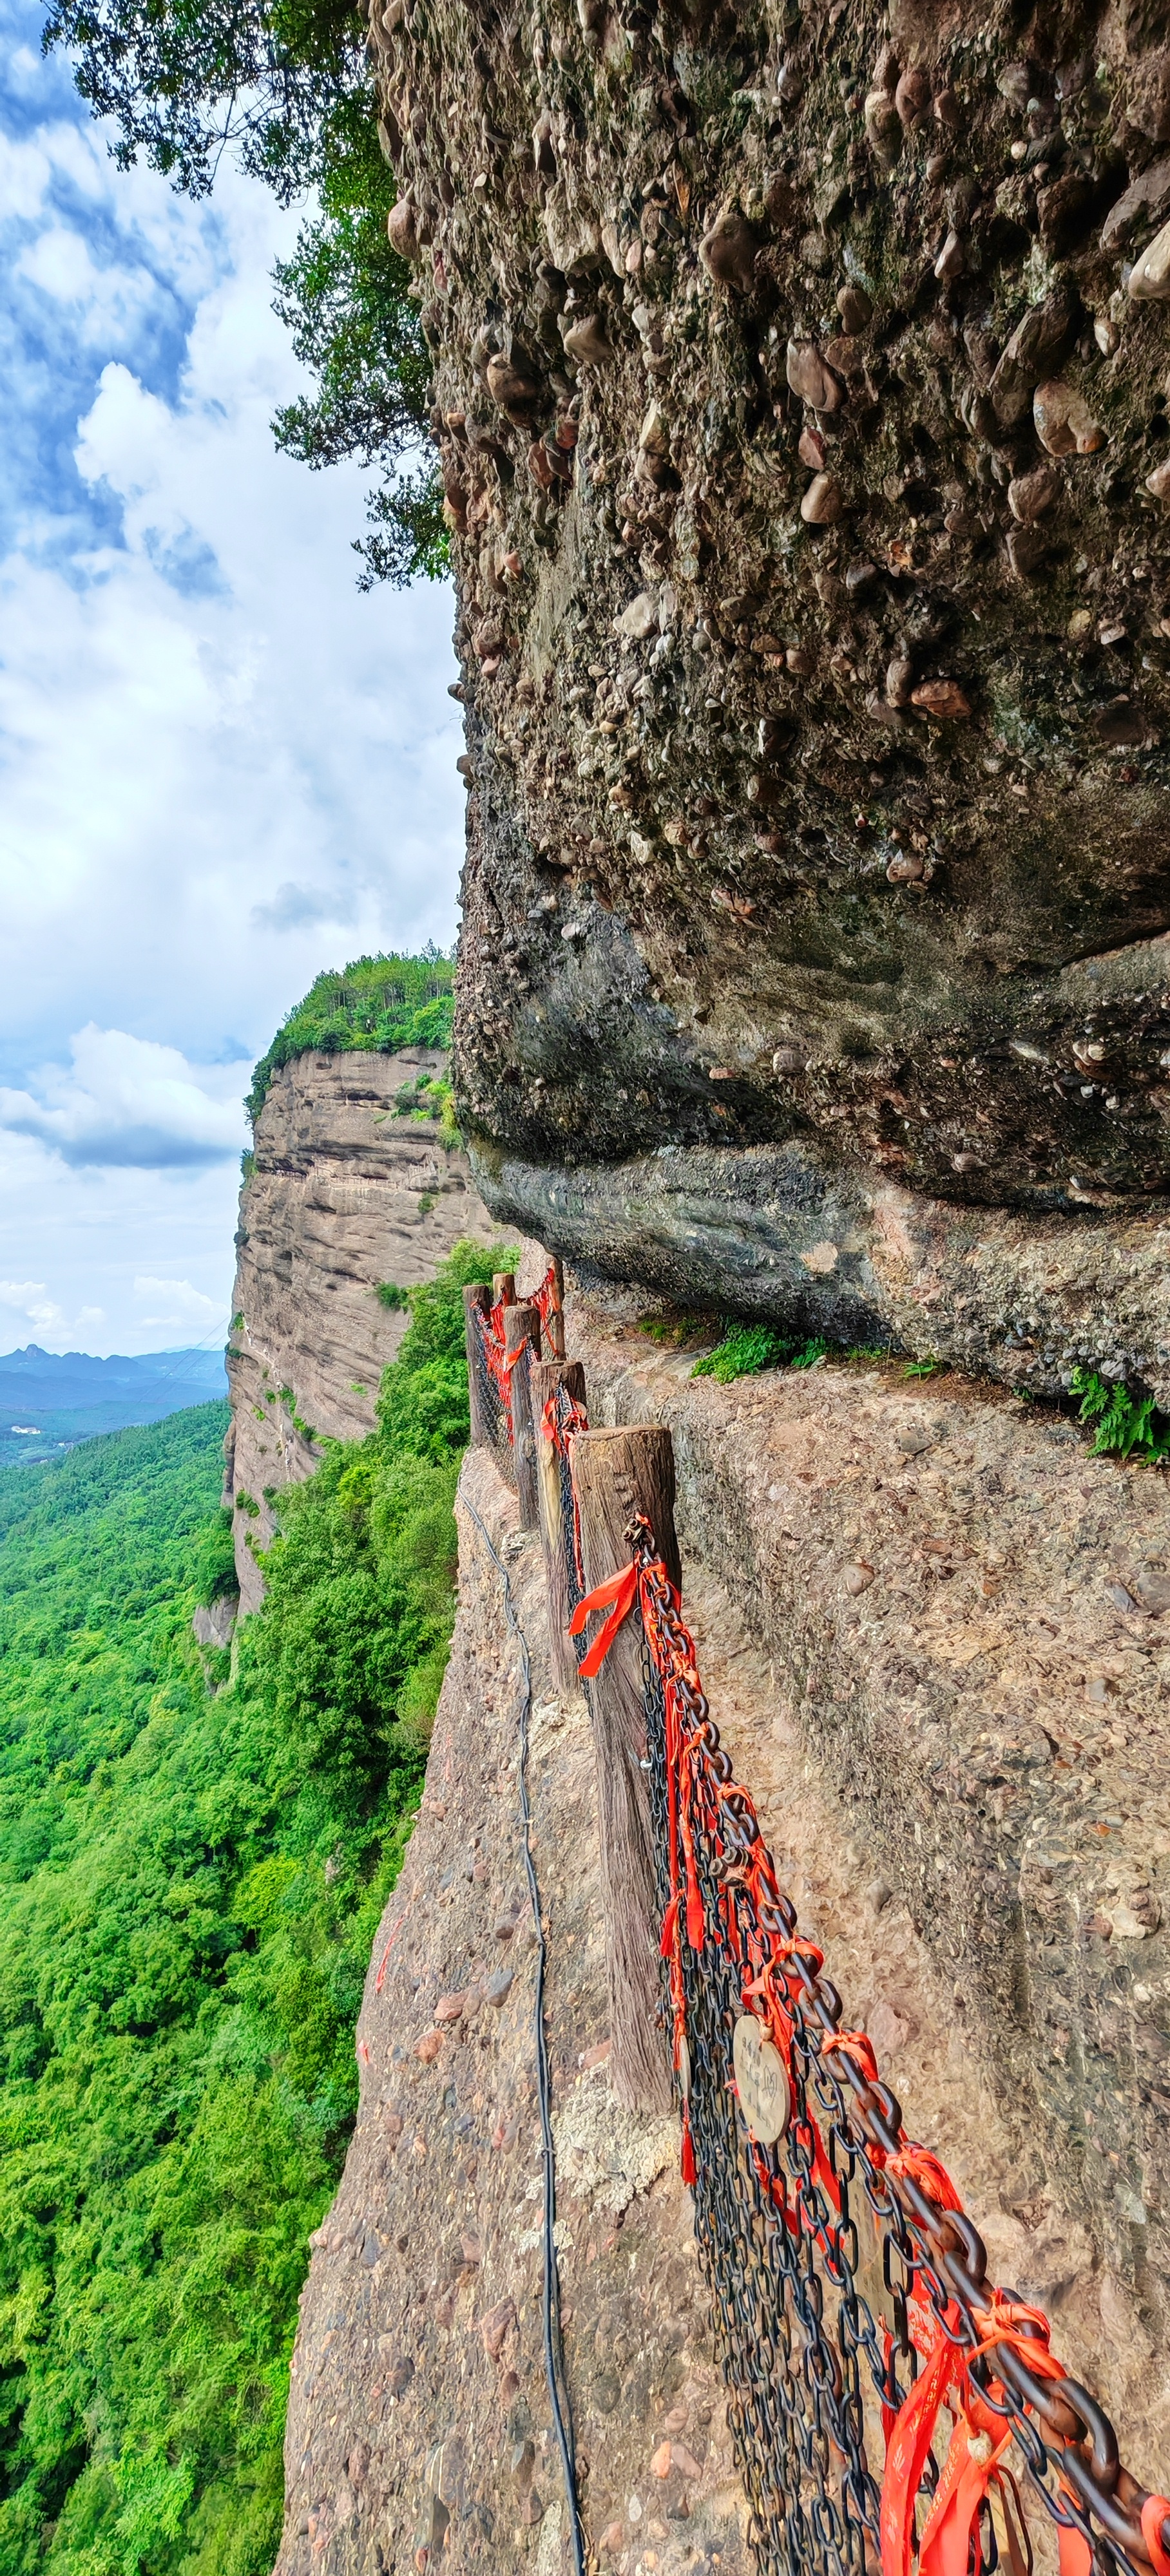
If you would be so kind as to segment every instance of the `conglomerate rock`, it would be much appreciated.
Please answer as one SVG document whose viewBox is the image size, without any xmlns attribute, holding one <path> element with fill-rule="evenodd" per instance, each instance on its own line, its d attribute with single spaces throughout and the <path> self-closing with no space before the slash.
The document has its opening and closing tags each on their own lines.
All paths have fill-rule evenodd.
<svg viewBox="0 0 1170 2576">
<path fill-rule="evenodd" d="M 1163 1204 L 1170 1170 L 1170 1019 L 1166 1007 L 1170 421 L 1170 60 L 1165 13 L 1140 1 L 1011 7 L 652 1 L 371 0 L 370 38 L 400 195 L 392 236 L 416 262 L 458 586 L 472 818 L 457 1059 L 463 1118 L 492 1204 L 538 1221 L 536 1203 L 497 1186 L 498 1157 L 558 1168 L 690 1148 L 788 1144 L 808 1182 L 858 1166 L 920 1194 L 1066 1214 Z"/>
</svg>

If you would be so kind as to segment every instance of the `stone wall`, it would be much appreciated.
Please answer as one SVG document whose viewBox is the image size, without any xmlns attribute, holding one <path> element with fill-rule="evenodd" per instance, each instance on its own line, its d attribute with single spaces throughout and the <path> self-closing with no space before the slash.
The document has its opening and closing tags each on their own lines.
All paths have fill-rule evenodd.
<svg viewBox="0 0 1170 2576">
<path fill-rule="evenodd" d="M 391 1056 L 359 1051 L 298 1056 L 275 1074 L 256 1127 L 254 1167 L 242 1190 L 228 1368 L 233 1416 L 225 1445 L 225 1497 L 233 1506 L 242 1609 L 255 1608 L 263 1592 L 255 1552 L 267 1546 L 275 1526 L 271 1498 L 284 1483 L 311 1475 L 322 1437 L 361 1438 L 373 1425 L 381 1372 L 396 1352 L 409 1317 L 380 1303 L 376 1291 L 381 1281 L 407 1288 L 429 1278 L 460 1236 L 493 1241 L 496 1231 L 470 1181 L 466 1156 L 446 1140 L 434 1118 L 397 1114 L 397 1095 L 421 1075 L 443 1072 L 443 1056 L 413 1049 Z"/>
</svg>

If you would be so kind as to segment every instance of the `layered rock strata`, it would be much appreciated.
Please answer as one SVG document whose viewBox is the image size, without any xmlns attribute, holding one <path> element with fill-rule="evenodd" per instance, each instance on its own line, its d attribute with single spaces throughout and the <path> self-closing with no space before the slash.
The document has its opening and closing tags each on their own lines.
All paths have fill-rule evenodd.
<svg viewBox="0 0 1170 2576">
<path fill-rule="evenodd" d="M 1082 1215 L 1165 1206 L 1170 1167 L 1166 710 L 1170 701 L 1170 433 L 1165 312 L 1170 290 L 1170 57 L 1159 12 L 1066 0 L 1034 13 L 843 0 L 794 12 L 774 0 L 541 0 L 524 16 L 453 0 L 374 1 L 369 39 L 400 196 L 391 235 L 416 270 L 458 585 L 471 825 L 456 1062 L 463 1113 L 492 1191 L 496 1157 L 558 1171 L 638 1161 L 667 1139 L 702 1171 L 706 1152 L 783 1146 L 809 1195 L 866 1175 L 945 1203 Z"/>
<path fill-rule="evenodd" d="M 283 1484 L 312 1474 L 322 1438 L 360 1438 L 373 1427 L 381 1371 L 394 1356 L 410 1317 L 377 1298 L 381 1282 L 405 1289 L 430 1277 L 460 1236 L 490 1241 L 496 1231 L 471 1183 L 465 1155 L 444 1136 L 436 1119 L 409 1107 L 417 1082 L 444 1071 L 443 1056 L 413 1048 L 397 1055 L 306 1053 L 276 1072 L 256 1126 L 253 1167 L 242 1191 L 228 1368 L 233 1416 L 225 1445 L 225 1498 L 234 1510 L 237 1570 L 243 1611 L 255 1608 L 263 1592 L 256 1556 L 270 1541 L 274 1527 L 273 1499 Z"/>
<path fill-rule="evenodd" d="M 666 1419 L 675 1436 L 686 1607 L 714 1717 L 853 2024 L 869 2029 L 913 2134 L 943 2156 L 986 2240 L 993 2274 L 1049 2311 L 1055 2349 L 1113 2411 L 1133 2471 L 1157 2484 L 1170 2444 L 1165 2328 L 1168 1966 L 1161 1911 L 1170 1901 L 1165 1768 L 1153 1720 L 1170 1674 L 1170 1507 L 1157 1480 L 1089 1464 L 1066 1425 L 1040 1425 L 995 1391 L 978 1400 L 949 1380 L 922 1392 L 891 1372 L 826 1370 L 719 1387 L 645 1339 L 628 1308 L 572 1298 L 569 1345 L 585 1356 L 594 1420 Z M 459 1617 L 418 1826 L 375 1943 L 357 2039 L 362 2106 L 337 2202 L 315 2237 L 294 2362 L 280 2576 L 382 2576 L 445 2543 L 458 2566 L 559 2576 L 569 2565 L 538 2328 L 540 2154 L 533 2053 L 534 1970 L 517 1820 L 520 1663 L 472 1505 L 503 1552 L 534 1666 L 533 1844 L 546 1931 L 565 2353 L 591 2552 L 614 2576 L 747 2574 L 744 2501 L 730 2461 L 675 2126 L 623 2114 L 609 2095 L 592 1753 L 585 1709 L 549 1686 L 540 1562 L 486 1456 L 463 1468 Z"/>
<path fill-rule="evenodd" d="M 476 1176 L 500 1223 L 547 1235 L 587 1278 L 642 1282 L 672 1297 L 825 1333 L 844 1345 L 879 1345 L 990 1374 L 1027 1393 L 1058 1399 L 1081 1365 L 1145 1386 L 1170 1410 L 1170 1215 L 1041 1217 L 1012 1210 L 956 1209 L 853 1170 L 826 1176 L 795 1148 L 691 1149 L 668 1145 L 630 1162 L 543 1167 L 513 1156 L 477 1157 Z"/>
</svg>

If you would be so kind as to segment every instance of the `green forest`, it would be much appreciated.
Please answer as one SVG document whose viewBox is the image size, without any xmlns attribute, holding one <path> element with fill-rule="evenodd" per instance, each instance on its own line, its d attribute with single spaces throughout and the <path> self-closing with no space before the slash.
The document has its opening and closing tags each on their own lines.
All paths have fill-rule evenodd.
<svg viewBox="0 0 1170 2576">
<path fill-rule="evenodd" d="M 376 1921 L 402 1860 L 452 1628 L 455 1572 L 454 1486 L 468 1427 L 461 1287 L 509 1258 L 462 1244 L 432 1284 L 410 1292 L 411 1322 L 365 1442 L 329 1445 L 317 1475 L 282 1495 L 282 1529 L 265 1561 L 267 1600 L 238 1633 L 233 1659 L 195 1646 L 191 1612 L 230 1583 L 228 1523 L 219 1503 L 226 1407 L 208 1405 L 86 1444 L 61 1463 L 0 1476 L 0 2576 L 267 2576 L 279 2535 L 286 2373 L 309 2238 L 334 2190 L 355 2108 L 354 2024 Z"/>
<path fill-rule="evenodd" d="M 285 1064 L 311 1048 L 333 1053 L 354 1050 L 392 1052 L 409 1047 L 447 1050 L 451 1045 L 454 967 L 439 951 L 417 955 L 382 955 L 358 959 L 339 974 L 326 972 L 319 975 L 305 998 L 286 1017 L 265 1055 L 258 1061 L 245 1105 L 254 1124 L 259 1116 L 275 1073 Z"/>
</svg>

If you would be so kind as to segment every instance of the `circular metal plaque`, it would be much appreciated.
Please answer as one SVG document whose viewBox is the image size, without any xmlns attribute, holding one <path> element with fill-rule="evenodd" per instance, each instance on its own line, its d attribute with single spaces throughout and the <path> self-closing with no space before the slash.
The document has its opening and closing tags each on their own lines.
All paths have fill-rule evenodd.
<svg viewBox="0 0 1170 2576">
<path fill-rule="evenodd" d="M 765 2037 L 756 2016 L 748 2014 L 737 2019 L 733 2036 L 733 2061 L 740 2106 L 748 2131 L 758 2143 L 773 2145 L 786 2133 L 791 2113 L 790 2089 L 781 2054 Z"/>
</svg>

